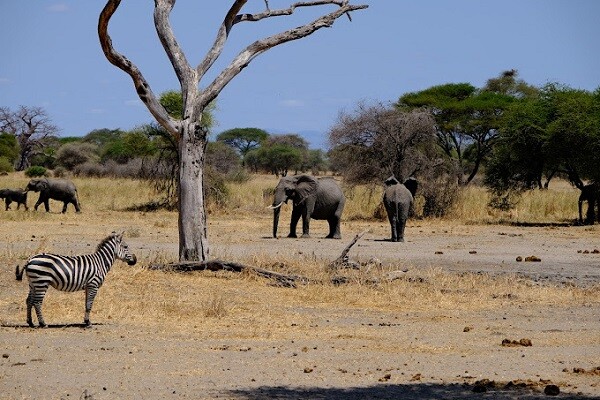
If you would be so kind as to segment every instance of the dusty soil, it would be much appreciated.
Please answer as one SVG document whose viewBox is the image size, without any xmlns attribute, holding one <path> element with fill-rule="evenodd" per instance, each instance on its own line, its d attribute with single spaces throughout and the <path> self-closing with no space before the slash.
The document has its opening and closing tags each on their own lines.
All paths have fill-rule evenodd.
<svg viewBox="0 0 600 400">
<path fill-rule="evenodd" d="M 547 397 L 543 391 L 555 384 L 560 390 L 559 398 L 600 399 L 600 325 L 600 304 L 594 301 L 567 308 L 559 304 L 515 306 L 484 312 L 444 308 L 403 313 L 369 312 L 344 304 L 332 309 L 307 305 L 288 310 L 285 333 L 259 329 L 251 334 L 233 333 L 243 330 L 244 321 L 235 321 L 216 332 L 199 325 L 195 331 L 183 333 L 161 325 L 144 326 L 127 324 L 117 320 L 97 320 L 91 330 L 70 324 L 52 325 L 47 329 L 29 329 L 24 323 L 25 283 L 14 281 L 14 265 L 0 265 L 0 397 L 4 399 L 162 399 L 166 398 L 285 399 L 456 399 L 473 398 L 518 399 Z M 388 243 L 388 226 L 383 223 L 347 222 L 342 226 L 343 240 L 326 240 L 323 223 L 313 222 L 311 239 L 269 238 L 269 218 L 241 221 L 225 218 L 210 221 L 212 256 L 227 259 L 246 259 L 250 256 L 288 257 L 295 254 L 333 261 L 355 234 L 369 230 L 350 252 L 350 258 L 361 263 L 375 258 L 409 272 L 430 267 L 455 272 L 484 272 L 492 274 L 521 274 L 543 285 L 570 285 L 594 288 L 600 284 L 600 227 L 552 226 L 545 227 L 489 226 L 411 222 L 407 228 L 405 243 Z M 31 227 L 19 221 L 6 223 L 4 233 L 0 233 L 0 249 L 12 254 L 34 253 L 41 241 L 55 252 L 86 253 L 98 240 L 98 226 L 75 229 L 67 223 L 56 226 L 33 238 Z M 128 241 L 140 258 L 151 259 L 157 252 L 174 258 L 178 251 L 175 225 L 135 219 L 127 222 L 132 236 Z M 541 259 L 537 262 L 516 261 L 529 255 Z M 531 340 L 526 342 L 502 345 L 503 340 Z"/>
</svg>

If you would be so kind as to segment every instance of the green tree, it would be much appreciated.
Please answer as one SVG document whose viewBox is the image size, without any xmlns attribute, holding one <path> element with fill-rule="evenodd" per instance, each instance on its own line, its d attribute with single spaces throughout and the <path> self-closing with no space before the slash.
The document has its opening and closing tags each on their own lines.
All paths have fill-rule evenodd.
<svg viewBox="0 0 600 400">
<path fill-rule="evenodd" d="M 399 100 L 396 106 L 402 109 L 414 109 L 424 107 L 430 110 L 436 121 L 436 132 L 438 144 L 446 156 L 457 161 L 462 171 L 458 178 L 461 184 L 468 184 L 475 178 L 485 160 L 491 152 L 498 137 L 504 111 L 516 100 L 536 95 L 537 90 L 523 81 L 517 78 L 517 71 L 512 70 L 501 73 L 499 77 L 490 79 L 483 88 L 479 89 L 468 83 L 446 84 L 432 87 L 423 91 L 405 94 Z"/>
<path fill-rule="evenodd" d="M 286 176 L 290 170 L 298 168 L 302 161 L 302 153 L 299 149 L 283 144 L 271 144 L 269 145 L 264 145 L 257 149 L 251 151 L 247 153 L 247 158 L 249 158 L 248 164 L 253 165 L 257 168 L 273 174 L 277 176 Z"/>
<path fill-rule="evenodd" d="M 3 157 L 13 166 L 19 155 L 19 149 L 17 139 L 13 134 L 7 133 L 0 133 L 0 157 Z"/>
<path fill-rule="evenodd" d="M 217 141 L 222 142 L 237 150 L 242 157 L 243 157 L 251 150 L 258 148 L 270 135 L 264 130 L 257 128 L 233 128 L 225 131 L 219 134 L 216 139 Z"/>
<path fill-rule="evenodd" d="M 592 93 L 552 83 L 541 88 L 537 97 L 524 99 L 511 106 L 504 115 L 500 138 L 486 169 L 485 183 L 499 197 L 529 189 L 547 187 L 550 180 L 556 173 L 562 174 L 580 189 L 584 186 L 583 180 L 600 182 L 598 149 L 600 149 L 600 102 L 599 89 Z"/>
</svg>

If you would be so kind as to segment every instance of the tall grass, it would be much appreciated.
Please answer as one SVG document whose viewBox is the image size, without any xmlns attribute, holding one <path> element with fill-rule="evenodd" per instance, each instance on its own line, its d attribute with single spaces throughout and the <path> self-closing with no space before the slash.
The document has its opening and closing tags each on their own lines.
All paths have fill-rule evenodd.
<svg viewBox="0 0 600 400">
<path fill-rule="evenodd" d="M 509 211 L 499 211 L 488 206 L 490 195 L 484 187 L 471 186 L 461 189 L 458 201 L 444 218 L 461 223 L 478 224 L 505 223 L 562 223 L 575 221 L 578 215 L 577 202 L 579 191 L 564 181 L 554 180 L 548 190 L 534 190 L 523 194 L 515 208 Z M 86 212 L 122 211 L 130 207 L 150 202 L 158 197 L 148 182 L 142 180 L 99 178 L 72 178 L 77 187 L 82 208 Z M 278 178 L 271 175 L 252 175 L 251 179 L 242 183 L 228 183 L 229 195 L 224 205 L 208 204 L 208 213 L 214 215 L 252 218 L 257 215 L 269 215 L 273 213 L 266 207 L 272 203 L 271 191 L 277 184 Z M 347 199 L 343 219 L 347 221 L 381 219 L 386 217 L 381 204 L 383 189 L 382 185 L 347 187 L 340 178 L 336 178 L 343 188 Z M 29 180 L 21 173 L 14 173 L 0 177 L 0 188 L 24 188 Z M 37 193 L 29 192 L 28 204 L 31 208 L 38 197 Z M 2 218 L 22 219 L 27 217 L 20 213 L 12 213 Z M 422 202 L 417 194 L 415 206 L 418 216 Z M 61 203 L 51 202 L 51 206 L 56 212 L 60 211 Z M 284 207 L 282 218 L 287 218 L 286 214 L 292 207 Z"/>
<path fill-rule="evenodd" d="M 535 190 L 524 193 L 514 209 L 509 211 L 501 211 L 489 207 L 490 195 L 485 188 L 478 186 L 470 186 L 461 189 L 458 201 L 443 219 L 452 220 L 460 223 L 479 224 L 504 223 L 557 223 L 574 222 L 578 215 L 577 202 L 579 191 L 564 181 L 554 180 L 548 190 Z M 250 181 L 240 184 L 230 185 L 230 200 L 226 209 L 214 210 L 215 213 L 228 214 L 235 210 L 236 214 L 242 213 L 267 212 L 266 207 L 272 202 L 272 198 L 262 196 L 277 185 L 277 180 L 274 176 L 256 175 Z M 382 207 L 382 201 L 383 189 L 382 185 L 347 187 L 338 178 L 346 197 L 346 205 L 344 211 L 344 220 L 368 220 L 385 218 L 385 213 Z M 415 206 L 418 215 L 423 203 L 417 194 Z"/>
</svg>

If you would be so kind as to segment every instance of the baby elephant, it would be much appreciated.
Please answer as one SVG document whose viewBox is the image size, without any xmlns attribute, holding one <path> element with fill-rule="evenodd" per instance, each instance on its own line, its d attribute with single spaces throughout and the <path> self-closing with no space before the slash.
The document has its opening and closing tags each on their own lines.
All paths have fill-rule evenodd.
<svg viewBox="0 0 600 400">
<path fill-rule="evenodd" d="M 408 178 L 402 185 L 393 175 L 385 181 L 385 187 L 383 200 L 391 227 L 391 242 L 404 242 L 404 237 L 405 225 L 412 207 L 418 183 L 415 178 Z"/>
<path fill-rule="evenodd" d="M 0 198 L 3 198 L 5 201 L 5 210 L 9 210 L 12 202 L 17 202 L 17 211 L 20 207 L 22 203 L 26 211 L 28 209 L 26 202 L 27 202 L 27 191 L 11 189 L 0 189 Z"/>
</svg>

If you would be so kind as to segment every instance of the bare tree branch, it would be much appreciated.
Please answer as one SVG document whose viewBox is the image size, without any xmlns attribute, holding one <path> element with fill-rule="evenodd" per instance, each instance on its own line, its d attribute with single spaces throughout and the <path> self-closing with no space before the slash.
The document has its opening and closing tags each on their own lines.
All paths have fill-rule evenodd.
<svg viewBox="0 0 600 400">
<path fill-rule="evenodd" d="M 246 4 L 247 0 L 236 0 L 227 13 L 221 26 L 218 31 L 217 36 L 213 45 L 197 68 L 198 79 L 202 79 L 204 75 L 211 67 L 221 54 L 230 31 L 236 20 L 236 16 L 240 11 L 242 7 Z"/>
<path fill-rule="evenodd" d="M 193 70 L 187 60 L 185 55 L 176 40 L 170 24 L 169 16 L 175 3 L 175 0 L 155 0 L 154 22 L 157 33 L 165 51 L 170 60 L 179 81 L 182 86 L 187 87 L 197 87 L 198 81 Z M 185 91 L 183 91 L 185 96 Z"/>
<path fill-rule="evenodd" d="M 131 61 L 114 49 L 110 35 L 108 33 L 108 25 L 112 16 L 116 11 L 120 4 L 121 0 L 108 0 L 99 17 L 98 29 L 98 33 L 101 46 L 104 53 L 109 62 L 125 72 L 131 77 L 139 97 L 159 123 L 173 135 L 178 136 L 179 124 L 176 120 L 172 119 L 153 93 L 147 81 L 137 67 Z"/>
<path fill-rule="evenodd" d="M 254 42 L 239 53 L 229 65 L 203 91 L 201 95 L 201 103 L 206 104 L 215 99 L 222 89 L 257 56 L 274 47 L 291 41 L 300 39 L 310 35 L 321 28 L 331 27 L 336 20 L 341 16 L 352 11 L 368 8 L 368 5 L 350 5 L 347 0 L 322 0 L 318 1 L 302 2 L 295 3 L 287 9 L 275 10 L 268 10 L 263 13 L 250 15 L 246 14 L 237 17 L 239 22 L 244 21 L 258 21 L 262 19 L 274 16 L 289 15 L 293 14 L 294 10 L 299 7 L 306 7 L 330 4 L 334 4 L 340 6 L 337 10 L 328 14 L 324 15 L 309 23 L 299 27 L 288 30 Z"/>
</svg>

